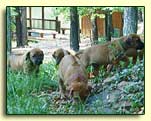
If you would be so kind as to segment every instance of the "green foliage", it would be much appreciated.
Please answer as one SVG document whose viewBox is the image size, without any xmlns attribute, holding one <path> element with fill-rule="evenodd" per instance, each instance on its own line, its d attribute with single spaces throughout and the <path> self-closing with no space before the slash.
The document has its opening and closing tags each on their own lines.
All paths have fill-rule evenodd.
<svg viewBox="0 0 151 121">
<path fill-rule="evenodd" d="M 98 44 L 105 44 L 106 42 L 106 41 L 105 37 L 99 37 L 98 40 Z"/>
<path fill-rule="evenodd" d="M 120 29 L 119 28 L 115 28 L 113 29 L 114 33 L 113 31 L 113 37 L 117 37 L 116 38 L 120 37 Z"/>
<path fill-rule="evenodd" d="M 119 12 L 123 12 L 124 11 L 124 7 L 109 7 L 109 11 L 110 10 L 112 10 L 112 12 L 116 12 L 115 11 Z M 108 7 L 106 7 L 105 10 L 108 9 Z"/>
<path fill-rule="evenodd" d="M 123 7 L 77 7 L 78 9 L 78 13 L 80 16 L 91 15 L 92 19 L 96 16 L 100 16 L 98 17 L 104 18 L 105 16 L 101 14 L 96 13 L 97 10 L 106 10 L 119 11 L 123 11 Z M 69 15 L 70 9 L 70 7 L 54 7 L 54 15 L 57 16 L 62 14 L 66 20 L 69 20 L 70 14 Z"/>
<path fill-rule="evenodd" d="M 138 7 L 138 10 L 142 10 L 140 11 L 144 12 L 144 7 Z"/>
<path fill-rule="evenodd" d="M 132 64 L 130 64 L 130 66 L 126 69 L 123 70 L 115 75 L 115 81 L 119 83 L 120 82 L 123 80 L 127 81 L 127 83 L 130 83 L 123 87 L 123 90 L 121 90 L 123 94 L 127 94 L 126 95 L 121 97 L 122 98 L 118 100 L 128 102 L 132 105 L 127 109 L 123 110 L 124 107 L 120 108 L 119 108 L 117 112 L 120 113 L 124 113 L 129 114 L 138 113 L 144 106 L 144 63 L 141 63 L 137 62 L 137 64 L 132 66 Z"/>
<path fill-rule="evenodd" d="M 65 20 L 65 21 L 69 21 L 70 19 L 70 7 L 54 7 L 54 12 L 53 10 L 54 16 L 58 17 L 56 16 L 62 15 L 63 15 L 63 16 Z"/>
<path fill-rule="evenodd" d="M 52 64 L 46 64 L 48 65 L 43 64 L 40 69 L 41 70 L 38 76 L 32 75 L 26 75 L 21 72 L 15 72 L 9 69 L 8 68 L 7 75 L 7 113 L 10 114 L 36 114 L 47 113 L 48 111 L 49 110 L 46 102 L 47 102 L 48 97 L 38 98 L 39 93 L 44 93 L 45 90 L 54 91 L 52 90 L 57 90 L 58 86 L 58 81 L 56 80 L 57 72 L 55 68 L 54 69 L 54 64 L 50 63 Z"/>
<path fill-rule="evenodd" d="M 16 11 L 16 7 L 10 7 L 11 12 L 11 16 L 17 16 L 18 14 Z"/>
<path fill-rule="evenodd" d="M 116 70 L 111 72 L 114 77 L 109 84 L 103 84 L 104 79 L 110 76 L 106 71 L 105 67 L 101 67 L 99 76 L 93 79 L 89 80 L 94 85 L 103 85 L 97 87 L 91 86 L 95 88 L 93 88 L 91 94 L 87 97 L 86 101 L 73 102 L 73 100 L 61 99 L 59 90 L 58 85 L 57 67 L 55 66 L 55 62 L 51 61 L 50 63 L 46 64 L 42 64 L 40 68 L 40 72 L 38 76 L 32 75 L 26 75 L 21 72 L 17 72 L 13 71 L 8 68 L 7 73 L 7 114 L 111 114 L 129 114 L 138 113 L 144 106 L 144 66 L 143 61 L 141 62 L 137 61 L 137 64 L 135 65 L 130 64 L 128 67 L 119 71 Z M 123 81 L 127 81 L 125 82 L 129 83 L 121 88 L 120 93 L 115 93 L 115 99 L 111 102 L 107 104 L 108 100 L 105 98 L 97 98 L 100 96 L 101 97 L 106 94 L 110 94 L 113 92 L 118 90 L 119 84 Z M 129 102 L 131 105 L 127 107 L 119 104 L 123 101 Z M 92 67 L 88 67 L 88 72 L 92 71 Z M 116 111 L 115 109 L 116 106 Z"/>
<path fill-rule="evenodd" d="M 11 13 L 10 12 L 11 16 L 11 31 L 14 32 L 16 31 L 16 22 L 15 17 L 19 15 L 18 14 L 16 11 L 16 7 L 10 7 Z"/>
<path fill-rule="evenodd" d="M 96 13 L 96 10 L 100 10 L 104 7 L 78 7 L 78 9 L 79 15 L 83 16 L 84 15 L 90 15 Z"/>
</svg>

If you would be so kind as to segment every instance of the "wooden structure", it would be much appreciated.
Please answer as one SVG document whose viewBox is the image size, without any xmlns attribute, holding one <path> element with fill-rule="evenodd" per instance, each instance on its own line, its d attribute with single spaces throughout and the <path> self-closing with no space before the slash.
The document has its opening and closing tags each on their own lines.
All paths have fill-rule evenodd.
<svg viewBox="0 0 151 121">
<path fill-rule="evenodd" d="M 90 36 L 91 32 L 91 26 L 92 28 L 91 23 L 90 16 L 83 16 L 81 19 L 81 33 L 85 36 Z"/>
<path fill-rule="evenodd" d="M 49 30 L 53 30 L 57 32 L 60 32 L 60 21 L 58 21 L 58 17 L 57 17 L 54 19 L 46 19 L 45 15 L 46 17 L 45 8 L 47 7 L 26 7 L 28 8 L 27 11 L 27 16 L 28 14 L 27 19 L 27 28 L 30 29 L 34 29 Z M 37 11 L 37 15 L 38 13 L 40 17 L 35 17 L 35 16 L 33 13 L 32 15 L 33 11 L 31 10 L 36 8 L 39 8 L 39 11 Z"/>
<path fill-rule="evenodd" d="M 123 31 L 122 33 L 123 27 L 123 20 L 122 13 L 120 12 L 113 12 L 112 15 L 112 25 L 114 33 L 116 29 L 117 30 L 118 30 L 120 35 L 122 35 Z"/>
<path fill-rule="evenodd" d="M 120 12 L 113 12 L 112 15 L 112 22 L 113 32 L 114 34 L 114 30 L 119 30 L 121 36 L 122 33 L 123 21 L 122 17 L 122 13 Z M 83 16 L 81 20 L 81 33 L 85 36 L 90 37 L 91 31 L 91 21 L 90 16 Z M 105 18 L 103 18 L 97 17 L 98 33 L 99 36 L 105 36 L 105 31 L 106 27 L 105 22 Z M 105 16 L 105 12 L 103 12 L 99 14 L 104 14 Z"/>
<path fill-rule="evenodd" d="M 70 30 L 70 28 L 60 28 L 62 32 L 62 35 L 63 33 L 64 35 L 66 30 Z"/>
<path fill-rule="evenodd" d="M 56 31 L 52 31 L 46 30 L 45 31 L 41 30 L 37 30 L 31 29 L 33 30 L 28 30 L 28 36 L 31 36 L 31 33 L 36 33 L 40 34 L 40 37 L 43 38 L 44 37 L 44 33 L 45 34 L 53 35 L 53 39 L 57 38 L 56 37 L 57 32 Z"/>
</svg>

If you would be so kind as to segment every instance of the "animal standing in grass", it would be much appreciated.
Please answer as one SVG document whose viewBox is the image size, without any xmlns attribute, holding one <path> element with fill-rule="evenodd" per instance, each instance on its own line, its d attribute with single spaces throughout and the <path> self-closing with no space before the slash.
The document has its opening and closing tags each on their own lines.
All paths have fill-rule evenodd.
<svg viewBox="0 0 151 121">
<path fill-rule="evenodd" d="M 139 36 L 135 34 L 131 34 L 131 35 L 124 37 L 122 37 L 118 39 L 111 42 L 108 42 L 104 44 L 100 45 L 96 45 L 88 48 L 84 50 L 77 53 L 76 52 L 76 56 L 80 58 L 81 61 L 84 65 L 86 69 L 89 65 L 92 65 L 94 69 L 93 74 L 93 75 L 97 76 L 99 72 L 99 66 L 102 65 L 108 66 L 106 65 L 111 64 L 115 65 L 117 64 L 122 60 L 126 62 L 126 66 L 129 63 L 128 56 L 133 56 L 133 62 L 137 61 L 136 60 L 137 52 L 136 50 L 140 50 L 144 48 L 144 44 L 141 40 Z M 129 50 L 130 49 L 132 50 Z"/>
<path fill-rule="evenodd" d="M 11 54 L 8 58 L 7 65 L 13 70 L 19 70 L 24 72 L 25 73 L 29 73 L 27 74 L 33 73 L 37 73 L 39 72 L 39 68 L 42 63 L 43 63 L 44 55 L 42 50 L 38 48 L 34 48 L 23 55 L 19 55 Z"/>
<path fill-rule="evenodd" d="M 88 84 L 88 75 L 86 70 L 78 58 L 72 55 L 67 51 L 62 49 L 59 49 L 54 52 L 53 57 L 56 59 L 57 63 L 59 66 L 58 70 L 59 82 L 60 94 L 61 92 L 62 97 L 72 98 L 77 99 L 79 97 L 83 100 L 89 95 L 91 88 Z M 65 56 L 62 56 L 63 55 Z M 57 61 L 58 60 L 60 61 Z"/>
</svg>

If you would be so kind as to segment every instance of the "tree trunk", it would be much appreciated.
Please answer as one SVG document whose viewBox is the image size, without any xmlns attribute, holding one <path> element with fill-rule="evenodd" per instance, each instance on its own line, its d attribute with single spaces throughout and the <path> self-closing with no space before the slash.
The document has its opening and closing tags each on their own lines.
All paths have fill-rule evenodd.
<svg viewBox="0 0 151 121">
<path fill-rule="evenodd" d="M 139 22 L 143 22 L 143 15 L 141 14 L 143 14 L 141 9 L 139 9 L 138 12 L 138 20 Z"/>
<path fill-rule="evenodd" d="M 18 16 L 16 16 L 16 37 L 17 43 L 17 47 L 23 46 L 22 39 L 22 33 L 21 20 L 21 14 L 20 7 L 16 7 L 16 10 L 18 14 Z"/>
<path fill-rule="evenodd" d="M 12 39 L 11 34 L 12 36 L 11 31 L 11 16 L 10 7 L 8 7 L 6 8 L 7 12 L 6 11 L 7 15 L 7 52 L 10 53 L 11 53 L 11 37 Z"/>
<path fill-rule="evenodd" d="M 27 29 L 26 25 L 27 27 L 26 16 L 26 7 L 16 7 L 16 10 L 18 14 L 18 16 L 16 16 L 16 29 L 17 43 L 17 47 L 24 47 L 22 46 L 27 45 Z"/>
<path fill-rule="evenodd" d="M 127 35 L 134 33 L 137 33 L 137 22 L 138 16 L 137 11 L 138 11 L 137 7 L 125 7 L 124 10 L 124 19 L 123 34 L 124 36 Z"/>
<path fill-rule="evenodd" d="M 21 7 L 21 13 L 22 27 L 22 35 L 23 45 L 28 45 L 27 34 L 27 24 L 26 15 L 27 17 L 26 12 L 26 7 Z"/>
<path fill-rule="evenodd" d="M 79 37 L 80 39 L 79 34 L 79 16 L 77 12 L 77 7 L 70 7 L 70 23 L 71 21 L 70 26 L 70 48 L 77 52 L 78 50 L 79 52 L 79 40 L 80 42 Z"/>
<path fill-rule="evenodd" d="M 92 25 L 92 39 L 93 43 L 91 44 L 98 44 L 98 33 L 97 20 L 97 16 L 94 17 L 94 19 L 93 17 L 91 21 Z"/>
<path fill-rule="evenodd" d="M 109 10 L 105 11 L 107 12 L 105 15 L 105 20 L 106 28 L 105 26 L 106 32 L 106 39 L 107 41 L 111 41 L 112 25 L 112 17 Z"/>
</svg>

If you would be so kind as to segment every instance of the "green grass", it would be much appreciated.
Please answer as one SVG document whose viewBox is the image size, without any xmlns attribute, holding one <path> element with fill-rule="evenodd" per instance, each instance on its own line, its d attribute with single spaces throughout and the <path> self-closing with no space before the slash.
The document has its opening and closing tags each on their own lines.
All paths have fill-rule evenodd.
<svg viewBox="0 0 151 121">
<path fill-rule="evenodd" d="M 43 64 L 40 68 L 40 72 L 37 77 L 34 75 L 27 75 L 20 72 L 14 72 L 10 70 L 7 71 L 7 113 L 10 114 L 40 114 L 47 113 L 49 109 L 47 105 L 48 96 L 40 97 L 40 98 L 37 96 L 42 94 L 40 93 L 47 93 L 58 89 L 57 72 L 55 68 L 54 69 L 54 64 L 50 63 L 48 64 Z"/>
<path fill-rule="evenodd" d="M 21 72 L 16 72 L 9 69 L 7 71 L 7 103 L 6 107 L 7 111 L 7 114 L 105 114 L 107 113 L 103 111 L 104 107 L 102 100 L 94 100 L 91 106 L 86 101 L 84 102 L 73 103 L 71 100 L 61 100 L 58 87 L 58 83 L 57 68 L 54 62 L 50 62 L 46 64 L 42 64 L 40 67 L 40 72 L 38 76 L 32 75 L 27 75 Z M 141 78 L 142 82 L 144 78 L 144 67 L 143 63 L 137 62 L 136 70 L 135 70 L 130 69 L 134 66 L 130 64 L 128 68 L 124 71 L 120 72 L 116 72 L 116 69 L 112 74 L 112 75 L 116 74 L 117 75 L 115 80 L 112 85 L 109 85 L 108 89 L 117 84 L 122 80 L 127 79 L 129 82 L 132 78 L 134 82 Z M 126 97 L 123 97 L 127 99 L 125 100 L 130 100 L 132 103 L 132 107 L 130 111 L 127 113 L 132 113 L 136 111 L 139 106 L 139 108 L 143 107 L 144 102 L 141 101 L 144 99 L 144 90 L 138 82 L 135 89 L 135 85 L 129 85 L 124 88 L 124 91 L 128 93 L 129 93 L 135 93 L 130 95 L 130 94 Z M 102 83 L 103 79 L 104 79 L 109 76 L 103 67 L 101 67 L 99 76 L 93 79 L 89 80 L 90 81 L 94 84 L 98 84 Z M 91 96 L 96 94 L 96 92 L 92 92 Z M 93 70 L 89 66 L 88 71 L 89 71 Z M 120 109 L 116 110 L 120 113 L 122 113 Z"/>
</svg>

